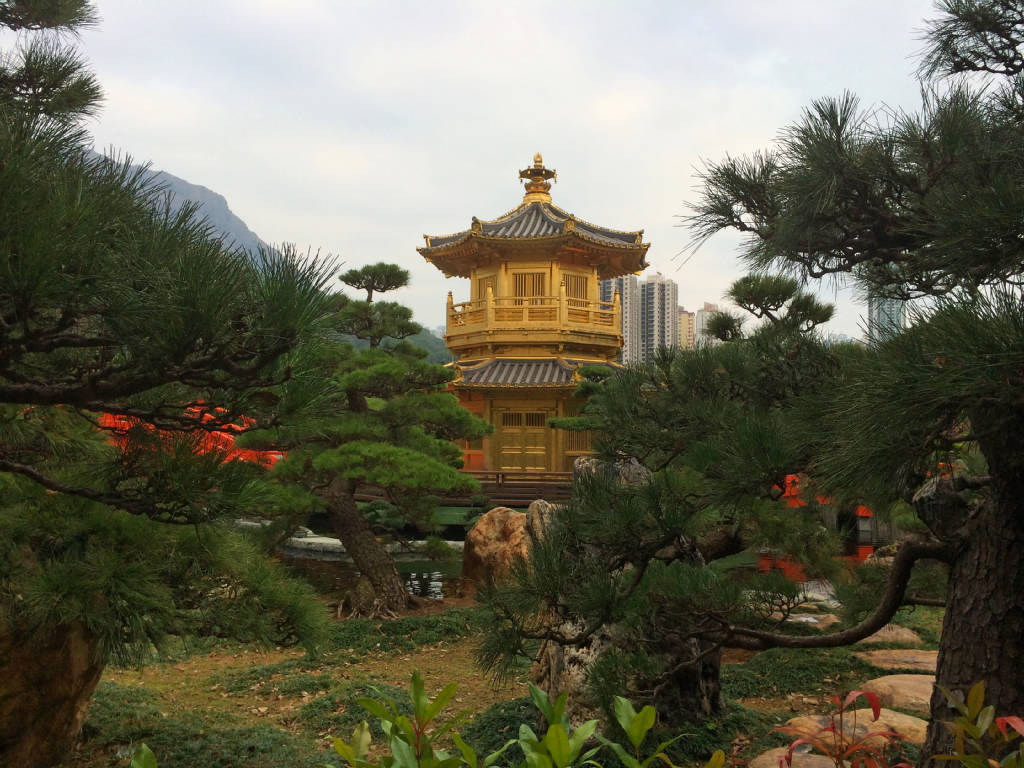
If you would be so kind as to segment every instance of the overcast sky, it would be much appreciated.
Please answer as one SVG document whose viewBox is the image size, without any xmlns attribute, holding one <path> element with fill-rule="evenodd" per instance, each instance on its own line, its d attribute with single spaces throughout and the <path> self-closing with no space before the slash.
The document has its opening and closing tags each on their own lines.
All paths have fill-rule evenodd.
<svg viewBox="0 0 1024 768">
<path fill-rule="evenodd" d="M 380 260 L 400 263 L 412 273 L 412 286 L 393 297 L 410 305 L 421 323 L 432 328 L 443 324 L 446 291 L 468 300 L 468 280 L 446 279 L 415 252 L 425 234 L 443 234 L 468 229 L 472 217 L 492 219 L 520 203 L 517 174 L 538 150 L 558 173 L 553 202 L 582 218 L 615 229 L 645 229 L 650 267 L 678 281 L 680 303 L 691 310 L 719 298 L 741 271 L 732 235 L 716 237 L 687 261 L 678 255 L 690 241 L 678 218 L 695 198 L 695 172 L 704 161 L 763 148 L 815 98 L 853 90 L 867 103 L 913 108 L 920 92 L 913 76 L 922 20 L 933 13 L 929 0 L 678 0 L 674 2 L 341 2 L 337 0 L 99 0 L 100 26 L 83 34 L 82 45 L 106 91 L 105 109 L 92 125 L 98 150 L 112 148 L 224 195 L 233 211 L 264 239 L 336 254 L 349 268 Z M 831 329 L 857 336 L 863 309 L 842 295 Z"/>
</svg>

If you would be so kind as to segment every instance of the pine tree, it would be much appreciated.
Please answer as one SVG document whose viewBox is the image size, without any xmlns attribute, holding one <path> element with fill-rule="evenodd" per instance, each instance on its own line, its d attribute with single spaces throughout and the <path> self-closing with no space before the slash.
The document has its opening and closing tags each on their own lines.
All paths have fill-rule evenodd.
<svg viewBox="0 0 1024 768">
<path fill-rule="evenodd" d="M 556 512 L 509 583 L 484 593 L 493 620 L 480 651 L 483 664 L 500 672 L 512 670 L 516 655 L 530 655 L 537 641 L 543 642 L 541 657 L 551 670 L 581 662 L 564 658 L 579 647 L 587 661 L 588 691 L 572 691 L 584 709 L 610 708 L 614 693 L 656 705 L 664 722 L 675 724 L 716 714 L 723 706 L 719 677 L 721 648 L 748 645 L 748 636 L 796 645 L 807 639 L 778 634 L 779 623 L 770 616 L 777 607 L 792 608 L 797 601 L 796 588 L 771 576 L 752 580 L 718 565 L 723 558 L 771 542 L 822 573 L 830 570 L 838 541 L 821 525 L 821 511 L 815 501 L 794 511 L 780 497 L 788 476 L 805 471 L 810 459 L 802 436 L 803 418 L 797 407 L 801 399 L 831 390 L 841 371 L 835 355 L 823 345 L 813 329 L 830 318 L 833 309 L 799 290 L 796 280 L 762 275 L 739 280 L 729 293 L 736 303 L 767 322 L 748 335 L 741 331 L 739 318 L 722 313 L 712 318 L 718 344 L 702 344 L 692 351 L 666 350 L 652 362 L 613 373 L 592 369 L 578 394 L 588 397 L 579 418 L 555 420 L 556 427 L 593 430 L 601 465 L 576 477 L 571 502 Z M 646 473 L 628 469 L 634 460 L 647 469 Z"/>
<path fill-rule="evenodd" d="M 404 340 L 420 331 L 408 308 L 395 303 L 374 300 L 373 296 L 406 285 L 408 272 L 392 264 L 376 264 L 344 273 L 339 279 L 354 289 L 367 292 L 365 301 L 339 296 L 330 327 L 335 336 L 353 336 L 369 344 L 360 350 L 351 344 L 328 339 L 304 360 L 294 362 L 295 376 L 282 387 L 279 411 L 287 424 L 271 431 L 255 432 L 247 438 L 251 444 L 287 452 L 287 458 L 276 467 L 271 478 L 282 482 L 274 500 L 279 508 L 307 513 L 314 508 L 326 508 L 338 537 L 363 577 L 348 599 L 355 614 L 390 615 L 413 602 L 396 570 L 395 563 L 355 501 L 359 491 L 372 488 L 382 491 L 405 518 L 427 525 L 437 494 L 467 494 L 478 487 L 474 479 L 458 471 L 462 453 L 455 441 L 480 438 L 490 427 L 459 406 L 456 398 L 442 389 L 452 378 L 451 370 L 426 361 L 427 353 Z"/>
<path fill-rule="evenodd" d="M 1019 232 L 1022 207 L 1024 83 L 1020 76 L 1024 5 L 1010 1 L 947 0 L 930 26 L 922 73 L 927 77 L 973 73 L 973 79 L 928 80 L 924 106 L 916 114 L 862 110 L 853 95 L 819 101 L 766 152 L 709 165 L 692 224 L 698 242 L 726 228 L 747 234 L 744 257 L 755 274 L 733 287 L 733 300 L 770 324 L 741 341 L 736 319 L 718 318 L 714 328 L 731 343 L 673 355 L 592 386 L 590 411 L 580 425 L 605 430 L 605 458 L 637 457 L 660 472 L 648 486 L 623 492 L 609 479 L 587 480 L 577 490 L 564 528 L 557 518 L 550 544 L 539 545 L 514 586 L 491 597 L 498 621 L 485 656 L 495 662 L 500 642 L 520 650 L 528 637 L 574 645 L 609 625 L 625 637 L 592 678 L 640 687 L 656 697 L 679 689 L 685 707 L 713 707 L 704 672 L 717 648 L 820 647 L 852 643 L 883 626 L 899 607 L 918 599 L 908 586 L 924 564 L 935 560 L 949 569 L 936 681 L 949 690 L 964 692 L 981 680 L 999 716 L 1024 712 L 1024 513 L 1024 458 L 1019 437 L 1024 427 L 1024 314 L 1021 289 L 1024 261 Z M 813 483 L 805 497 L 827 494 L 836 503 L 912 508 L 922 534 L 904 539 L 866 617 L 849 629 L 821 636 L 797 638 L 753 621 L 751 602 L 731 591 L 714 569 L 698 568 L 703 539 L 713 544 L 735 534 L 743 547 L 761 540 L 810 560 L 822 542 L 815 507 L 780 508 L 775 500 L 787 474 L 800 472 Z M 830 278 L 853 281 L 867 295 L 925 299 L 910 329 L 874 346 L 826 348 L 798 329 L 825 316 L 796 295 L 785 300 L 799 322 L 781 324 L 772 307 L 799 281 Z M 936 688 L 924 756 L 949 751 L 945 699 Z M 754 592 L 784 606 L 778 586 Z M 644 651 L 633 658 L 620 652 L 631 641 Z M 994 78 L 978 89 L 981 72 Z M 602 504 L 616 511 L 599 519 Z M 558 549 L 572 554 L 560 563 Z"/>
<path fill-rule="evenodd" d="M 256 469 L 211 448 L 210 432 L 266 415 L 266 388 L 280 383 L 277 360 L 307 336 L 328 307 L 323 287 L 331 265 L 301 260 L 286 252 L 244 253 L 216 236 L 189 205 L 178 209 L 127 162 L 95 157 L 79 121 L 98 107 L 99 87 L 66 39 L 95 16 L 91 4 L 74 0 L 0 2 L 0 24 L 23 33 L 0 65 L 0 572 L 0 765 L 53 766 L 67 754 L 82 723 L 86 705 L 106 663 L 146 659 L 166 635 L 232 634 L 246 639 L 315 645 L 327 619 L 308 586 L 290 580 L 225 522 L 241 513 Z"/>
<path fill-rule="evenodd" d="M 913 505 L 928 534 L 920 545 L 904 544 L 900 551 L 927 551 L 949 564 L 948 592 L 936 681 L 951 691 L 965 691 L 981 680 L 999 716 L 1024 712 L 1024 452 L 1021 448 L 1024 339 L 1021 287 L 1024 265 L 1019 223 L 1024 212 L 1024 82 L 1021 65 L 1024 42 L 1024 5 L 1018 0 L 942 0 L 937 19 L 928 23 L 921 72 L 926 97 L 918 113 L 867 111 L 852 94 L 815 102 L 770 151 L 709 165 L 704 175 L 705 190 L 692 222 L 699 240 L 726 228 L 746 233 L 745 261 L 755 270 L 781 269 L 798 278 L 849 280 L 871 295 L 923 300 L 908 331 L 850 358 L 840 387 L 816 403 L 818 431 L 811 434 L 814 456 L 809 469 L 825 488 L 849 498 L 868 498 L 882 505 L 900 500 Z M 922 755 L 948 751 L 948 736 L 939 725 L 947 704 L 937 688 L 932 700 L 933 719 Z M 905 588 L 893 574 L 885 596 Z"/>
</svg>

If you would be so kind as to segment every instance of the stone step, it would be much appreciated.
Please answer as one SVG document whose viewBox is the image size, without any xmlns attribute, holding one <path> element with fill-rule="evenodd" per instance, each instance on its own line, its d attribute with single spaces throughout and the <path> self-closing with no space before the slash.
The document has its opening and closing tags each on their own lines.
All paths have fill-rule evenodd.
<svg viewBox="0 0 1024 768">
<path fill-rule="evenodd" d="M 859 641 L 862 644 L 876 644 L 886 643 L 910 645 L 918 645 L 922 644 L 922 640 L 916 632 L 909 628 L 894 624 L 888 624 L 877 632 Z"/>
<path fill-rule="evenodd" d="M 878 720 L 872 720 L 873 714 L 869 707 L 845 712 L 843 719 L 843 729 L 848 740 L 858 740 L 870 733 L 883 732 L 898 732 L 907 742 L 917 745 L 923 744 L 927 727 L 927 721 L 921 718 L 894 711 L 883 707 Z M 809 736 L 817 733 L 831 724 L 832 716 L 801 716 L 790 719 L 785 725 L 797 729 L 803 734 Z M 887 740 L 879 736 L 868 739 L 866 743 L 876 747 L 884 745 Z M 840 719 L 836 718 L 837 729 Z"/>
<path fill-rule="evenodd" d="M 884 669 L 899 669 L 925 673 L 934 673 L 936 669 L 938 651 L 930 650 L 902 649 L 892 649 L 888 650 L 875 650 L 854 653 L 855 656 L 877 667 Z"/>
<path fill-rule="evenodd" d="M 910 711 L 919 714 L 928 715 L 930 711 L 930 700 L 935 681 L 935 675 L 917 674 L 893 674 L 869 680 L 860 686 L 861 690 L 873 692 L 877 695 L 882 706 Z"/>
</svg>

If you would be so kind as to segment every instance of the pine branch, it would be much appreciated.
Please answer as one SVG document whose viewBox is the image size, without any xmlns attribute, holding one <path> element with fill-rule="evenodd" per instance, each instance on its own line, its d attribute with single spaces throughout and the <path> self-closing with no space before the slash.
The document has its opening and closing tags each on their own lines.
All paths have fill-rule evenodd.
<svg viewBox="0 0 1024 768">
<path fill-rule="evenodd" d="M 721 630 L 700 633 L 700 638 L 729 647 L 753 650 L 762 650 L 775 647 L 798 648 L 813 648 L 836 647 L 852 644 L 878 631 L 888 624 L 901 606 L 905 604 L 905 593 L 914 564 L 921 559 L 933 559 L 948 562 L 953 555 L 952 547 L 944 542 L 914 538 L 903 541 L 894 559 L 881 601 L 871 615 L 855 626 L 837 633 L 815 636 L 795 636 L 747 628 L 725 623 Z"/>
</svg>

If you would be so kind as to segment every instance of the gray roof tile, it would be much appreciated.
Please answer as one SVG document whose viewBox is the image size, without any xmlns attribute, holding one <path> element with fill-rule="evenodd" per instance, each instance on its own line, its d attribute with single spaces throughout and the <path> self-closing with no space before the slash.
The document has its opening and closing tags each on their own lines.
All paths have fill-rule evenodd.
<svg viewBox="0 0 1024 768">
<path fill-rule="evenodd" d="M 533 202 L 519 207 L 494 220 L 479 222 L 481 234 L 487 237 L 516 238 L 536 238 L 562 235 L 566 230 L 566 223 L 572 216 L 567 212 L 549 203 Z M 584 237 L 615 245 L 638 245 L 640 232 L 621 232 L 604 228 L 574 218 L 575 229 Z M 472 233 L 472 229 L 454 234 L 429 237 L 430 249 L 446 246 L 466 238 Z"/>
</svg>

